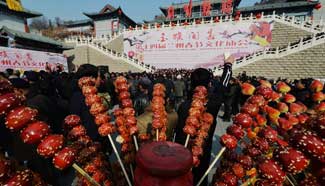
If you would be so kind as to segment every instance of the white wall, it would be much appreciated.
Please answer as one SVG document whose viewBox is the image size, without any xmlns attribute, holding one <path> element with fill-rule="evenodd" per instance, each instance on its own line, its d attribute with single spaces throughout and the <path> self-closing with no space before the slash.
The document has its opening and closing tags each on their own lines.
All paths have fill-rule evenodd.
<svg viewBox="0 0 325 186">
<path fill-rule="evenodd" d="M 103 35 L 113 34 L 112 33 L 112 21 L 110 20 L 103 20 L 99 21 L 95 21 L 94 25 L 95 27 L 96 32 L 96 36 L 101 37 Z"/>
<path fill-rule="evenodd" d="M 11 29 L 19 31 L 25 32 L 25 31 L 24 19 L 21 19 L 23 18 L 12 15 L 8 15 L 4 12 L 0 12 L 0 27 L 5 26 L 6 26 Z"/>
<path fill-rule="evenodd" d="M 315 20 L 320 20 L 322 18 L 324 21 L 325 19 L 325 0 L 320 0 L 318 1 L 322 4 L 322 8 L 318 10 L 314 9 L 313 13 L 314 19 Z"/>
<path fill-rule="evenodd" d="M 71 32 L 73 31 L 74 32 L 82 32 L 91 30 L 91 26 L 87 25 L 89 26 L 82 26 L 78 27 L 68 28 L 67 30 Z"/>
</svg>

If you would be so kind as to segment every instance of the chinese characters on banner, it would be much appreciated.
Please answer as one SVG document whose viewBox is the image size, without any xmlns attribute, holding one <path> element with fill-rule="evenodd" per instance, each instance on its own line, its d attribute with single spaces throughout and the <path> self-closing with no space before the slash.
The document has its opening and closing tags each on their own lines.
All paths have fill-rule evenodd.
<svg viewBox="0 0 325 186">
<path fill-rule="evenodd" d="M 226 52 L 233 54 L 237 58 L 262 50 L 269 47 L 272 40 L 272 23 L 264 22 L 259 22 L 247 23 L 235 23 L 223 24 L 191 26 L 170 28 L 162 28 L 157 30 L 135 31 L 131 31 L 124 33 L 124 53 L 130 57 L 135 58 L 144 63 L 152 65 L 158 68 L 185 68 L 189 69 L 201 67 L 210 68 L 223 64 L 223 54 Z"/>
<path fill-rule="evenodd" d="M 233 1 L 231 0 L 222 0 L 221 10 L 222 14 L 231 14 L 233 10 Z"/>
<path fill-rule="evenodd" d="M 54 69 L 58 66 L 64 67 L 64 71 L 68 71 L 67 59 L 62 55 L 60 54 L 43 52 L 28 50 L 18 49 L 12 48 L 0 47 L 0 71 L 3 71 L 9 68 L 13 69 L 24 70 L 34 70 L 38 71 L 42 70 L 46 70 L 46 68 Z"/>
</svg>

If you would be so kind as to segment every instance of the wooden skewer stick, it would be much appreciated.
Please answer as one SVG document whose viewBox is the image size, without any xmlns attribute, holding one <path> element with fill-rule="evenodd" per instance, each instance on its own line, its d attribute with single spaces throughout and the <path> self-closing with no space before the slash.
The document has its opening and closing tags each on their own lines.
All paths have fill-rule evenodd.
<svg viewBox="0 0 325 186">
<path fill-rule="evenodd" d="M 225 151 L 226 149 L 226 147 L 223 147 L 217 155 L 213 161 L 210 165 L 209 167 L 200 180 L 196 186 L 200 186 L 201 184 L 208 175 L 217 162 Z"/>
<path fill-rule="evenodd" d="M 140 150 L 139 149 L 138 142 L 137 141 L 137 137 L 134 135 L 133 134 L 133 138 L 135 146 L 136 151 Z"/>
<path fill-rule="evenodd" d="M 187 148 L 190 138 L 190 135 L 188 134 L 186 139 L 184 147 Z"/>
<path fill-rule="evenodd" d="M 125 168 L 117 150 L 113 140 L 111 136 L 112 135 L 108 135 L 109 140 L 113 148 L 113 150 L 116 156 L 121 167 L 127 182 L 129 186 L 132 186 L 131 182 Z"/>
<path fill-rule="evenodd" d="M 97 186 L 102 186 L 94 180 L 91 176 L 80 167 L 76 164 L 74 163 L 72 166 L 75 170 L 88 180 L 92 185 Z"/>
<path fill-rule="evenodd" d="M 287 175 L 286 177 L 287 181 L 293 186 L 295 186 L 295 185 L 292 181 Z"/>
<path fill-rule="evenodd" d="M 131 162 L 129 166 L 130 166 L 130 171 L 132 178 L 133 182 L 134 180 L 134 175 L 133 166 Z"/>
<path fill-rule="evenodd" d="M 156 140 L 158 143 L 159 139 L 159 129 L 156 129 Z"/>
</svg>

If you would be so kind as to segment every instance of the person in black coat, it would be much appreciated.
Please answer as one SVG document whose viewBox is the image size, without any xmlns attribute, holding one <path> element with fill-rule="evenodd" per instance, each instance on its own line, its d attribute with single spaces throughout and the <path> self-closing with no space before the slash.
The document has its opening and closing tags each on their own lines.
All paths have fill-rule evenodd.
<svg viewBox="0 0 325 186">
<path fill-rule="evenodd" d="M 208 102 L 206 106 L 207 112 L 213 115 L 214 119 L 213 125 L 211 126 L 208 137 L 205 142 L 204 150 L 203 155 L 200 159 L 200 163 L 199 167 L 193 168 L 194 182 L 195 185 L 198 182 L 204 173 L 207 169 L 210 163 L 212 144 L 214 133 L 216 126 L 216 118 L 223 100 L 221 96 L 220 98 L 221 93 L 220 92 L 216 94 L 208 94 Z M 189 110 L 191 106 L 192 96 L 190 96 L 189 99 L 182 103 L 179 108 L 178 113 L 179 118 L 178 123 L 176 127 L 176 137 L 175 141 L 180 144 L 184 144 L 186 139 L 186 135 L 183 131 L 184 125 L 185 127 L 185 122 L 189 114 Z M 194 89 L 198 86 L 204 86 L 208 89 L 213 77 L 209 71 L 205 69 L 200 68 L 191 73 L 191 84 L 192 90 L 189 95 L 192 95 Z M 224 71 L 221 79 L 221 83 L 223 87 L 227 87 L 230 79 L 232 75 L 232 64 L 235 58 L 231 57 L 226 60 L 224 67 Z M 207 177 L 201 185 L 203 186 L 207 186 L 208 182 Z"/>
</svg>

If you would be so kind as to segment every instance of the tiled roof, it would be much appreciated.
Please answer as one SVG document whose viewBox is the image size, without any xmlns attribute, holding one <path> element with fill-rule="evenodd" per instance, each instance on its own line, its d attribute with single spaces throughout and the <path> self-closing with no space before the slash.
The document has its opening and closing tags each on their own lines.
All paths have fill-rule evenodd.
<svg viewBox="0 0 325 186">
<path fill-rule="evenodd" d="M 19 12 L 21 11 L 10 10 L 15 12 L 17 12 L 15 13 L 21 14 L 26 17 L 29 18 L 37 17 L 42 16 L 42 14 L 38 12 L 29 10 L 25 8 L 23 8 L 23 11 Z M 7 4 L 6 1 L 0 1 L 0 7 L 4 8 L 9 9 Z"/>
</svg>

